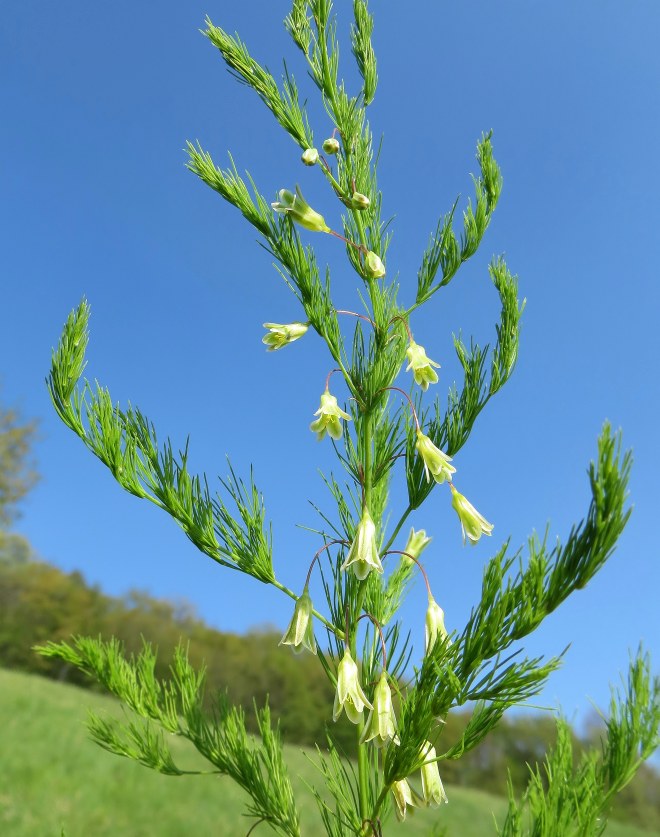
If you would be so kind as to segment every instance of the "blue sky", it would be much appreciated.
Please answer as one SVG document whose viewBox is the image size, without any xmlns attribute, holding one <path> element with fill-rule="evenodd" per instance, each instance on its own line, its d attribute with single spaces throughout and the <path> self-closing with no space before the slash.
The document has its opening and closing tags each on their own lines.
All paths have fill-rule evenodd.
<svg viewBox="0 0 660 837">
<path fill-rule="evenodd" d="M 337 228 L 339 215 L 316 170 L 301 167 L 299 152 L 251 92 L 232 81 L 216 52 L 198 32 L 206 14 L 228 31 L 238 30 L 256 58 L 278 72 L 282 55 L 310 99 L 314 131 L 319 141 L 333 129 L 280 22 L 289 9 L 286 0 L 264 3 L 159 3 L 157 17 L 145 5 L 122 1 L 108 5 L 9 3 L 0 33 L 1 160 L 2 399 L 42 422 L 37 458 L 43 477 L 17 525 L 44 558 L 68 570 L 75 568 L 112 595 L 138 586 L 158 596 L 189 599 L 212 625 L 238 632 L 269 623 L 283 628 L 291 615 L 289 600 L 246 577 L 222 570 L 196 551 L 168 517 L 125 494 L 54 416 L 43 382 L 62 322 L 84 294 L 93 308 L 88 375 L 108 386 L 115 400 L 137 404 L 177 446 L 191 434 L 191 467 L 224 477 L 227 453 L 240 474 L 252 463 L 274 527 L 276 572 L 284 583 L 298 589 L 318 544 L 295 524 L 314 525 L 309 499 L 330 508 L 317 469 L 329 467 L 331 450 L 308 431 L 330 362 L 314 335 L 272 355 L 261 346 L 262 321 L 295 321 L 301 313 L 242 217 L 184 169 L 184 140 L 199 140 L 224 167 L 227 149 L 269 197 L 299 181 L 308 199 Z M 457 376 L 450 333 L 492 342 L 499 305 L 486 273 L 492 255 L 504 254 L 527 301 L 518 367 L 513 379 L 483 413 L 466 448 L 456 457 L 461 489 L 496 527 L 492 538 L 465 549 L 445 491 L 434 492 L 412 522 L 435 536 L 425 563 L 450 629 L 461 627 L 478 595 L 483 564 L 508 536 L 521 545 L 534 530 L 564 537 L 588 509 L 587 469 L 604 419 L 621 428 L 636 458 L 630 492 L 635 511 L 615 555 L 593 582 L 548 619 L 524 645 L 531 655 L 570 652 L 538 702 L 581 717 L 593 700 L 600 706 L 641 639 L 660 661 L 657 600 L 660 577 L 656 531 L 660 461 L 657 441 L 660 265 L 657 146 L 660 129 L 660 10 L 656 2 L 471 2 L 459 4 L 411 1 L 405 7 L 374 1 L 380 84 L 369 120 L 383 143 L 379 176 L 386 216 L 395 216 L 387 273 L 399 276 L 401 301 L 412 301 L 418 263 L 431 230 L 458 194 L 469 196 L 476 139 L 491 128 L 505 190 L 483 245 L 471 264 L 412 321 L 415 337 L 442 366 L 440 392 Z M 317 235 L 320 258 L 336 265 L 336 291 L 342 308 L 360 305 L 338 243 Z M 421 643 L 426 597 L 420 582 L 409 595 L 403 614 Z M 341 57 L 349 84 L 356 78 L 346 40 Z"/>
</svg>

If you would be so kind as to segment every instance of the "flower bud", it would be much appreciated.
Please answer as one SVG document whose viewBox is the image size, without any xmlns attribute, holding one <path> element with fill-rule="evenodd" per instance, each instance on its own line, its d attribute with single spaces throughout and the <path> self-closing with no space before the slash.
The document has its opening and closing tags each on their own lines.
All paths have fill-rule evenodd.
<svg viewBox="0 0 660 837">
<path fill-rule="evenodd" d="M 412 564 L 412 558 L 417 559 L 425 548 L 431 542 L 432 538 L 426 536 L 426 530 L 420 530 L 416 533 L 414 528 L 411 528 L 406 545 L 403 552 L 408 554 L 402 555 L 402 560 Z"/>
<path fill-rule="evenodd" d="M 482 534 L 491 536 L 494 526 L 490 523 L 473 507 L 471 503 L 450 484 L 452 492 L 452 506 L 457 513 L 462 527 L 463 541 L 464 545 L 467 538 L 473 546 L 478 542 Z"/>
<path fill-rule="evenodd" d="M 349 651 L 346 647 L 344 656 L 338 667 L 337 684 L 333 709 L 333 720 L 337 721 L 343 709 L 352 723 L 357 724 L 362 721 L 362 713 L 365 707 L 373 709 L 372 705 L 365 696 L 360 686 L 358 668 Z"/>
<path fill-rule="evenodd" d="M 383 567 L 378 554 L 376 539 L 376 529 L 369 512 L 365 505 L 361 519 L 347 557 L 340 569 L 345 570 L 352 566 L 356 577 L 360 580 L 364 580 L 372 569 L 383 574 Z"/>
<path fill-rule="evenodd" d="M 384 747 L 392 741 L 399 743 L 396 734 L 396 721 L 392 704 L 392 696 L 385 671 L 383 671 L 375 689 L 373 701 L 374 705 L 367 719 L 360 741 L 362 743 L 373 741 L 374 745 L 379 748 Z"/>
<path fill-rule="evenodd" d="M 435 481 L 440 484 L 447 480 L 451 482 L 452 475 L 457 470 L 450 464 L 451 458 L 434 445 L 430 438 L 418 430 L 417 433 L 417 441 L 415 446 L 423 460 L 427 482 L 430 482 L 430 475 L 432 475 Z"/>
<path fill-rule="evenodd" d="M 428 602 L 429 602 L 425 621 L 425 654 L 429 654 L 438 638 L 442 641 L 447 637 L 447 633 L 444 622 L 444 612 L 431 595 L 429 595 Z"/>
<path fill-rule="evenodd" d="M 340 145 L 338 140 L 334 137 L 330 137 L 323 142 L 322 146 L 323 150 L 326 154 L 333 155 L 337 154 L 340 149 Z"/>
<path fill-rule="evenodd" d="M 271 205 L 275 211 L 288 214 L 291 220 L 309 230 L 329 233 L 330 229 L 326 224 L 323 217 L 312 209 L 304 199 L 297 185 L 295 194 L 285 189 L 280 190 L 279 195 L 279 201 L 271 203 Z"/>
<path fill-rule="evenodd" d="M 303 336 L 309 328 L 308 323 L 303 323 L 298 322 L 289 324 L 265 323 L 262 325 L 270 331 L 262 338 L 262 342 L 268 347 L 268 351 L 275 351 Z"/>
<path fill-rule="evenodd" d="M 425 392 L 427 390 L 430 383 L 437 383 L 439 377 L 432 367 L 440 368 L 440 364 L 433 361 L 426 356 L 424 348 L 411 340 L 410 344 L 405 353 L 410 361 L 405 371 L 413 370 L 414 380 Z"/>
<path fill-rule="evenodd" d="M 308 649 L 311 653 L 316 654 L 317 650 L 314 636 L 312 619 L 313 609 L 312 601 L 306 586 L 303 592 L 296 602 L 292 619 L 288 628 L 278 645 L 291 645 L 295 654 L 301 653 L 303 647 Z"/>
<path fill-rule="evenodd" d="M 326 433 L 336 440 L 340 439 L 342 435 L 342 425 L 340 419 L 351 420 L 351 416 L 339 408 L 336 398 L 326 389 L 321 397 L 320 408 L 313 414 L 320 417 L 310 424 L 310 429 L 317 434 L 317 440 L 320 441 L 325 437 Z"/>
<path fill-rule="evenodd" d="M 379 256 L 374 251 L 368 251 L 365 257 L 365 270 L 369 278 L 382 278 L 385 274 L 385 268 Z"/>
<path fill-rule="evenodd" d="M 307 148 L 303 153 L 301 157 L 301 161 L 308 166 L 313 166 L 318 162 L 319 156 L 318 152 L 316 148 Z"/>
<path fill-rule="evenodd" d="M 353 194 L 351 200 L 351 205 L 353 209 L 360 210 L 364 210 L 368 208 L 370 204 L 370 199 L 365 195 L 356 191 Z"/>
</svg>

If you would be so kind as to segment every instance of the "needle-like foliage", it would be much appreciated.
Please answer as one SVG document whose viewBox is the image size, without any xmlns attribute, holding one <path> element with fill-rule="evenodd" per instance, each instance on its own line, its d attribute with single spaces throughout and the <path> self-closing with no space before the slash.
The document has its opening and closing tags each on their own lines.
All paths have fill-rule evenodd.
<svg viewBox="0 0 660 837">
<path fill-rule="evenodd" d="M 440 777 L 441 764 L 478 746 L 510 709 L 538 695 L 566 652 L 553 647 L 548 658 L 526 655 L 524 641 L 569 595 L 584 588 L 610 557 L 630 514 L 626 496 L 632 458 L 622 450 L 621 435 L 605 424 L 588 474 L 592 498 L 582 522 L 571 528 L 564 541 L 530 538 L 526 548 L 511 552 L 506 541 L 484 565 L 481 593 L 464 625 L 445 625 L 442 603 L 434 597 L 421 556 L 432 540 L 426 529 L 402 534 L 410 513 L 423 507 L 436 486 L 459 518 L 452 536 L 472 544 L 492 534 L 494 526 L 456 487 L 461 479 L 460 455 L 482 410 L 510 379 L 517 361 L 524 300 L 519 300 L 518 281 L 501 256 L 491 258 L 483 293 L 498 293 L 501 308 L 491 347 L 453 336 L 463 380 L 442 396 L 435 348 L 427 337 L 412 338 L 415 317 L 478 251 L 493 217 L 503 186 L 490 131 L 478 139 L 474 196 L 465 203 L 443 195 L 444 213 L 421 258 L 416 282 L 393 279 L 389 264 L 391 238 L 377 177 L 378 155 L 367 113 L 379 83 L 373 42 L 374 20 L 366 0 L 354 0 L 349 41 L 360 85 L 351 91 L 341 76 L 337 19 L 331 0 L 294 0 L 285 23 L 327 115 L 327 125 L 313 126 L 287 65 L 280 81 L 252 56 L 245 42 L 208 21 L 205 33 L 234 77 L 254 91 L 302 151 L 302 164 L 315 168 L 328 187 L 324 206 L 310 207 L 299 188 L 276 180 L 259 187 L 249 174 L 241 177 L 231 155 L 229 168 L 221 169 L 200 142 L 188 142 L 188 169 L 241 213 L 254 229 L 300 306 L 300 320 L 292 324 L 268 323 L 264 342 L 271 351 L 316 336 L 328 349 L 328 369 L 319 370 L 320 404 L 310 429 L 335 450 L 337 470 L 321 475 L 333 508 L 311 503 L 319 517 L 309 555 L 300 558 L 300 586 L 294 592 L 277 580 L 270 524 L 252 473 L 243 479 L 232 469 L 213 494 L 206 476 L 189 472 L 187 440 L 179 449 L 168 439 L 159 443 L 154 425 L 134 406 L 121 407 L 104 387 L 83 380 L 90 310 L 85 300 L 68 318 L 53 357 L 48 386 L 58 416 L 108 468 L 122 488 L 166 511 L 204 554 L 286 594 L 295 602 L 292 620 L 280 644 L 318 654 L 319 670 L 336 692 L 328 711 L 328 737 L 314 758 L 323 785 L 312 788 L 327 835 L 381 836 L 391 808 L 403 820 L 409 808 L 438 805 L 447 798 Z M 175 761 L 167 742 L 172 734 L 188 740 L 210 764 L 210 771 L 231 777 L 249 794 L 248 815 L 285 835 L 298 835 L 301 830 L 277 730 L 271 726 L 268 708 L 257 709 L 258 739 L 248 737 L 243 711 L 216 697 L 211 716 L 202 707 L 204 672 L 194 672 L 180 648 L 166 682 L 154 678 L 154 655 L 147 644 L 137 658 L 126 660 L 116 642 L 80 638 L 38 649 L 84 670 L 117 696 L 133 715 L 126 722 L 90 717 L 91 736 L 105 749 L 173 777 L 188 772 Z M 557 747 L 533 773 L 522 807 L 512 797 L 503 836 L 600 834 L 612 795 L 627 783 L 658 740 L 658 683 L 652 684 L 649 661 L 641 655 L 631 666 L 626 694 L 612 699 L 602 755 L 588 754 L 575 768 L 567 725 L 560 721 Z M 425 583 L 429 607 L 414 626 L 403 625 L 400 606 L 418 575 Z M 332 282 L 337 271 L 352 271 L 356 282 L 355 310 L 346 310 Z M 344 714 L 356 727 L 354 751 L 340 751 L 331 723 Z M 454 741 L 443 728 L 449 712 L 467 705 L 473 709 L 468 724 Z M 338 240 L 335 260 L 319 266 L 311 240 L 320 233 Z M 402 509 L 391 503 L 393 480 L 406 483 L 408 500 Z M 325 219 L 340 215 L 341 230 L 331 230 Z M 314 638 L 319 622 L 325 629 L 323 640 Z M 425 631 L 423 650 L 412 642 Z M 313 139 L 326 132 L 317 149 Z"/>
</svg>

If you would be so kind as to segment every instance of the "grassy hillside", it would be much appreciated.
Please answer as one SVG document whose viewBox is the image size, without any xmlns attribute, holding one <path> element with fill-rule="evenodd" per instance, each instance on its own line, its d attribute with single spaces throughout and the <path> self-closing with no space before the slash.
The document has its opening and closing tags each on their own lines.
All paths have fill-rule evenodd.
<svg viewBox="0 0 660 837">
<path fill-rule="evenodd" d="M 106 753 L 88 739 L 85 727 L 86 708 L 114 713 L 119 709 L 112 699 L 30 675 L 0 670 L 0 717 L 3 721 L 0 748 L 0 834 L 10 837 L 59 837 L 63 830 L 67 837 L 104 837 L 111 834 L 126 837 L 244 837 L 252 822 L 242 817 L 244 795 L 229 779 L 214 777 L 164 777 L 124 759 Z M 392 821 L 389 833 L 403 837 L 440 834 L 445 825 L 448 837 L 479 837 L 495 834 L 492 816 L 501 817 L 505 809 L 505 800 L 475 791 L 447 787 L 451 803 L 438 810 L 421 811 L 401 826 Z M 303 835 L 321 834 L 315 804 L 303 780 L 318 783 L 318 774 L 300 748 L 288 748 L 287 757 L 300 803 Z M 606 837 L 643 837 L 644 832 L 612 823 Z M 178 759 L 185 766 L 194 767 L 195 755 Z M 174 754 L 187 752 L 185 746 L 173 746 Z M 255 833 L 272 833 L 263 825 Z"/>
</svg>

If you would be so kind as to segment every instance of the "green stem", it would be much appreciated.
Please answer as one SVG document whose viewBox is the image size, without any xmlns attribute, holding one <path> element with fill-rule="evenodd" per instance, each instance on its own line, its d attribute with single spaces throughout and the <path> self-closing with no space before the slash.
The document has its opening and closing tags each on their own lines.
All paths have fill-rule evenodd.
<svg viewBox="0 0 660 837">
<path fill-rule="evenodd" d="M 383 554 L 384 553 L 388 552 L 395 540 L 402 526 L 411 512 L 413 508 L 409 505 L 399 520 L 390 538 L 385 546 L 382 550 Z"/>
<path fill-rule="evenodd" d="M 363 501 L 363 508 L 369 509 L 372 497 L 373 477 L 373 456 L 372 452 L 373 432 L 371 411 L 363 413 L 363 442 L 364 454 L 363 465 L 364 479 L 363 488 L 364 492 Z M 368 797 L 367 792 L 369 781 L 369 766 L 366 745 L 359 742 L 365 722 L 357 724 L 359 797 L 360 816 L 363 821 L 368 818 Z M 357 645 L 357 621 L 360 617 L 367 584 L 366 580 L 361 583 L 356 605 L 354 628 L 352 632 L 352 642 Z"/>
<path fill-rule="evenodd" d="M 385 801 L 388 792 L 390 788 L 390 785 L 384 785 L 377 799 L 372 812 L 371 813 L 371 820 L 373 821 L 377 820 L 378 814 L 381 808 Z"/>
</svg>

